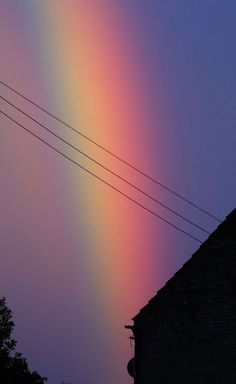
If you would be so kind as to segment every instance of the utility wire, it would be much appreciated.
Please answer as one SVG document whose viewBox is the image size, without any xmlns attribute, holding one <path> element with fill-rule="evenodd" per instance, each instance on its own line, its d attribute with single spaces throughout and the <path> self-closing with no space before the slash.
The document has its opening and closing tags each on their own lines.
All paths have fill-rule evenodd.
<svg viewBox="0 0 236 384">
<path fill-rule="evenodd" d="M 144 195 L 157 203 L 172 213 L 189 223 L 204 232 L 210 235 L 210 232 L 205 229 L 199 225 L 196 224 L 182 215 L 178 213 L 174 210 L 168 207 L 168 206 L 161 202 L 157 199 L 144 191 L 140 188 L 119 175 L 92 157 L 88 155 L 77 147 L 73 145 L 69 142 L 64 139 L 34 118 L 11 102 L 5 98 L 0 95 L 0 98 L 10 105 L 33 121 L 55 137 L 62 141 L 64 143 L 70 146 L 70 147 L 78 152 L 96 164 L 127 184 L 128 185 L 132 187 Z"/>
<path fill-rule="evenodd" d="M 125 197 L 130 201 L 142 208 L 157 218 L 163 221 L 169 225 L 170 226 L 183 233 L 187 236 L 201 244 L 202 244 L 202 241 L 180 228 L 174 224 L 165 219 L 153 211 L 126 194 L 103 179 L 80 164 L 62 152 L 34 133 L 24 126 L 8 115 L 4 112 L 0 110 L 0 111 L 3 115 L 23 129 L 31 135 L 36 138 L 50 148 L 68 160 L 82 169 L 86 172 L 100 181 Z"/>
<path fill-rule="evenodd" d="M 139 168 L 125 160 L 94 140 L 89 137 L 73 127 L 69 124 L 47 110 L 21 93 L 10 86 L 4 82 L 0 80 L 0 84 L 1 84 L 18 95 L 51 117 L 55 119 L 62 124 L 78 134 L 85 139 L 106 152 L 110 155 L 117 159 L 137 172 L 143 176 L 144 176 L 153 182 L 157 184 L 166 190 L 195 208 L 212 218 L 221 223 L 221 220 L 211 213 L 207 211 L 183 196 L 172 189 L 166 186 L 150 175 L 139 169 Z"/>
</svg>

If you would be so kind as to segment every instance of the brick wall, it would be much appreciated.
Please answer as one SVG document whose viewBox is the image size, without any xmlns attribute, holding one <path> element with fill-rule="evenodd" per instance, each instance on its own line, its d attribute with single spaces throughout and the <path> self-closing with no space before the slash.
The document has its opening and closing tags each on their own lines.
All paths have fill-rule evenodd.
<svg viewBox="0 0 236 384">
<path fill-rule="evenodd" d="M 201 384 L 205 383 L 214 384 L 236 384 L 236 247 L 236 210 L 231 213 L 226 220 L 210 237 L 191 258 L 140 312 L 134 319 L 135 352 L 136 374 L 135 384 Z"/>
</svg>

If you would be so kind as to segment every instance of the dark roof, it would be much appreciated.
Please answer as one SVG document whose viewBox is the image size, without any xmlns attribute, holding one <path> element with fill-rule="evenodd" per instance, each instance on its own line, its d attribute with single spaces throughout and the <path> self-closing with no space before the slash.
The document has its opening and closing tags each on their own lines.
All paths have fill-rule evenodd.
<svg viewBox="0 0 236 384">
<path fill-rule="evenodd" d="M 218 261 L 223 264 L 224 262 L 224 257 L 222 257 L 222 253 L 225 248 L 227 243 L 227 250 L 230 246 L 231 252 L 228 252 L 230 257 L 234 260 L 232 265 L 235 267 L 236 253 L 236 209 L 234 209 L 226 218 L 216 229 L 200 247 L 192 256 L 182 267 L 181 269 L 177 271 L 173 277 L 167 281 L 167 282 L 147 304 L 140 311 L 133 319 L 135 321 L 141 317 L 145 316 L 146 312 L 148 314 L 152 308 L 161 305 L 162 298 L 167 296 L 169 292 L 176 288 L 176 285 L 181 284 L 181 280 L 186 280 L 186 275 L 190 281 L 192 271 L 197 268 L 202 264 L 207 262 L 207 258 L 213 253 L 215 258 L 220 252 L 220 248 L 222 251 Z"/>
</svg>

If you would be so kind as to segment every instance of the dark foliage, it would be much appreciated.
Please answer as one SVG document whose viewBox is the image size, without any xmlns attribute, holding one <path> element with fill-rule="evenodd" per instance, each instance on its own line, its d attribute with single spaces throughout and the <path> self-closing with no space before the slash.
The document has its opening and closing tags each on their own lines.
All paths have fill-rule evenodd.
<svg viewBox="0 0 236 384">
<path fill-rule="evenodd" d="M 6 298 L 0 298 L 0 384 L 43 384 L 46 382 L 46 378 L 41 377 L 37 372 L 31 372 L 28 367 L 26 359 L 19 353 L 14 352 L 16 345 L 16 341 L 10 337 L 14 327 L 14 323 L 12 320 L 12 311 L 8 308 L 6 303 Z"/>
</svg>

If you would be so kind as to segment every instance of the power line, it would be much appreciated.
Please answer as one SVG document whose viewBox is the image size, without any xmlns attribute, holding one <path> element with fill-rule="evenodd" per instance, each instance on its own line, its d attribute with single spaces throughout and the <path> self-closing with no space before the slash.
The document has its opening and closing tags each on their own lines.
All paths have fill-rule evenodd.
<svg viewBox="0 0 236 384">
<path fill-rule="evenodd" d="M 195 208 L 212 218 L 221 223 L 221 220 L 211 213 L 207 211 L 183 196 L 172 189 L 166 186 L 160 182 L 152 176 L 141 170 L 139 168 L 125 160 L 94 140 L 92 139 L 63 120 L 47 110 L 21 93 L 10 86 L 4 82 L 0 80 L 0 84 L 1 84 L 7 88 L 23 98 L 30 103 L 35 106 L 42 111 L 62 124 L 78 134 L 85 139 L 106 152 L 107 153 L 120 161 L 124 164 L 128 166 L 143 176 L 144 176 L 153 182 L 157 184 L 166 190 Z"/>
<path fill-rule="evenodd" d="M 204 232 L 210 235 L 210 232 L 205 229 L 199 225 L 188 219 L 174 210 L 170 208 L 166 205 L 151 195 L 147 193 L 137 186 L 119 175 L 92 157 L 88 155 L 77 147 L 73 145 L 69 142 L 64 139 L 34 118 L 11 102 L 5 98 L 0 95 L 0 98 L 10 105 L 33 121 L 55 137 L 57 138 L 67 145 L 81 154 L 113 175 L 138 191 L 144 195 L 157 203 L 172 213 L 189 223 Z"/>
<path fill-rule="evenodd" d="M 8 115 L 4 112 L 0 110 L 0 111 L 3 115 L 23 129 L 31 135 L 36 138 L 50 148 L 74 164 L 79 167 L 86 172 L 100 181 L 125 197 L 130 201 L 142 208 L 157 218 L 163 221 L 170 226 L 183 233 L 187 236 L 191 238 L 201 244 L 202 244 L 202 241 L 180 228 L 174 224 L 165 219 L 153 211 L 137 201 L 123 192 L 106 181 L 77 162 L 62 152 L 34 133 L 24 126 Z"/>
</svg>

